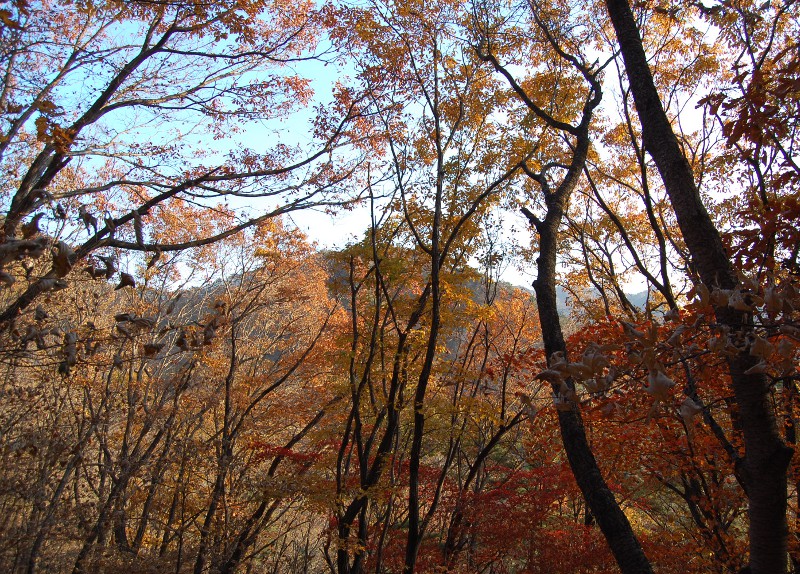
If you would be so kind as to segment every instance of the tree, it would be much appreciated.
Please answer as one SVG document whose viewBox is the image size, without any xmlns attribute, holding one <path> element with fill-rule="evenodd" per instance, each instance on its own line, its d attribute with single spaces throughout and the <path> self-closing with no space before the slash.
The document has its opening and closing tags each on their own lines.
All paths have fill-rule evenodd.
<svg viewBox="0 0 800 574">
<path fill-rule="evenodd" d="M 96 252 L 109 260 L 95 275 L 112 278 L 117 270 L 113 260 L 120 250 L 158 254 L 212 243 L 282 213 L 311 205 L 334 205 L 344 200 L 329 192 L 348 170 L 336 165 L 330 154 L 345 142 L 345 127 L 353 117 L 353 106 L 322 110 L 310 127 L 312 146 L 285 142 L 257 149 L 230 142 L 229 135 L 251 128 L 245 122 L 279 121 L 312 102 L 311 81 L 291 72 L 289 63 L 314 57 L 317 25 L 310 3 L 159 3 L 109 1 L 89 5 L 13 2 L 1 25 L 3 78 L 0 99 L 3 129 L 0 145 L 3 179 L 2 267 L 6 292 L 0 319 L 6 326 L 42 294 L 61 288 L 74 266 Z M 187 206 L 213 207 L 231 198 L 230 204 L 218 206 L 218 226 L 176 241 L 158 240 L 147 230 L 153 222 Z M 237 198 L 274 200 L 258 215 L 235 205 Z"/>
<path fill-rule="evenodd" d="M 542 141 L 537 145 L 544 146 L 562 136 L 569 141 L 562 156 L 549 161 L 542 156 L 533 166 L 526 160 L 522 167 L 528 177 L 541 191 L 544 216 L 538 216 L 526 206 L 523 211 L 537 235 L 538 255 L 536 261 L 537 275 L 534 284 L 545 352 L 549 365 L 557 361 L 569 361 L 557 307 L 556 284 L 556 262 L 559 251 L 558 234 L 571 195 L 583 172 L 590 147 L 590 126 L 602 95 L 599 74 L 601 70 L 587 63 L 579 47 L 589 40 L 564 33 L 560 22 L 570 21 L 571 11 L 533 3 L 525 6 L 534 33 L 525 45 L 542 52 L 541 61 L 554 63 L 543 75 L 563 77 L 564 91 L 555 98 L 551 95 L 547 106 L 538 103 L 531 80 L 518 81 L 510 70 L 515 61 L 500 62 L 507 47 L 501 40 L 507 33 L 500 19 L 487 7 L 479 13 L 477 49 L 480 57 L 503 76 L 531 119 L 541 125 Z M 587 440 L 579 408 L 575 400 L 575 382 L 570 375 L 550 377 L 565 450 L 588 507 L 603 532 L 622 572 L 650 572 L 650 566 L 628 521 L 605 482 Z M 554 152 L 545 147 L 542 155 Z"/>
<path fill-rule="evenodd" d="M 319 456 L 304 449 L 335 398 L 325 387 L 324 358 L 330 350 L 320 340 L 337 320 L 324 286 L 325 272 L 303 239 L 273 221 L 251 232 L 215 245 L 205 264 L 195 262 L 198 274 L 204 268 L 218 278 L 202 289 L 187 287 L 180 293 L 171 292 L 168 269 L 175 261 L 161 261 L 148 270 L 148 285 L 115 296 L 112 287 L 87 277 L 79 287 L 73 285 L 37 307 L 37 318 L 22 327 L 30 339 L 16 342 L 6 334 L 7 364 L 21 389 L 37 399 L 34 411 L 24 401 L 5 404 L 2 415 L 11 433 L 4 437 L 4 460 L 18 470 L 5 476 L 37 476 L 35 482 L 5 488 L 2 500 L 12 519 L 0 529 L 4 560 L 20 573 L 49 570 L 81 572 L 132 565 L 207 565 L 229 572 L 253 559 L 250 550 L 267 531 L 280 538 L 298 526 L 295 521 L 280 521 L 297 502 L 301 476 L 312 473 Z M 273 412 L 282 410 L 293 414 L 276 421 Z"/>
<path fill-rule="evenodd" d="M 400 222 L 389 217 L 384 225 L 391 225 L 388 238 L 379 242 L 372 232 L 376 303 L 386 303 L 398 336 L 388 402 L 390 411 L 395 411 L 406 386 L 406 358 L 412 348 L 413 332 L 424 318 L 425 342 L 413 392 L 413 426 L 408 463 L 408 528 L 404 572 L 415 571 L 420 546 L 440 501 L 444 481 L 458 442 L 451 440 L 437 484 L 427 501 L 420 496 L 429 385 L 435 380 L 436 358 L 442 335 L 448 276 L 463 268 L 480 220 L 518 167 L 518 158 L 507 158 L 494 169 L 489 162 L 496 157 L 490 148 L 496 134 L 491 116 L 495 103 L 488 97 L 491 85 L 471 49 L 458 38 L 455 29 L 465 15 L 461 6 L 443 1 L 434 7 L 410 6 L 398 11 L 388 4 L 372 3 L 367 11 L 360 7 L 338 11 L 334 37 L 346 44 L 358 61 L 362 89 L 375 115 L 376 131 L 389 159 L 386 170 L 393 183 L 392 207 L 399 213 Z M 418 267 L 430 275 L 418 282 L 422 287 L 407 318 L 395 310 L 391 286 L 384 283 L 386 276 L 380 268 L 387 249 L 406 237 L 405 248 L 421 256 Z M 387 455 L 399 429 L 399 412 L 389 412 L 376 461 Z M 357 429 L 358 397 L 368 381 L 366 370 L 360 385 L 353 379 L 353 415 Z M 362 490 L 372 487 L 379 478 L 380 463 L 373 463 L 368 475 L 362 476 Z M 365 500 L 350 508 L 339 521 L 348 527 L 366 504 Z M 340 550 L 339 572 L 348 571 L 343 554 Z M 378 321 L 378 314 L 373 321 L 373 344 Z M 369 458 L 363 451 L 359 455 L 362 464 Z M 353 295 L 361 285 L 352 283 Z M 363 513 L 358 526 L 365 529 Z"/>
<path fill-rule="evenodd" d="M 739 280 L 717 229 L 704 206 L 694 180 L 694 176 L 674 134 L 653 81 L 633 14 L 625 1 L 609 0 L 606 4 L 616 32 L 641 124 L 645 148 L 654 159 L 667 191 L 685 242 L 703 285 L 730 290 L 741 289 Z M 755 572 L 786 572 L 787 533 L 786 516 L 787 479 L 786 473 L 793 451 L 781 441 L 769 399 L 769 381 L 763 373 L 753 372 L 758 359 L 747 347 L 728 356 L 727 361 L 738 408 L 745 447 L 743 470 L 749 503 L 750 571 Z M 718 323 L 729 330 L 730 336 L 745 338 L 753 331 L 752 312 L 735 308 L 727 302 L 715 304 L 714 311 Z"/>
</svg>

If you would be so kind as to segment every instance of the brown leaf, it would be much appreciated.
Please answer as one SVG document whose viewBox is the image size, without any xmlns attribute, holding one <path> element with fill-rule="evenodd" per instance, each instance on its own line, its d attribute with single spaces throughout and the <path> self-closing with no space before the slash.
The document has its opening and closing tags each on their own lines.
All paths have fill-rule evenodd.
<svg viewBox="0 0 800 574">
<path fill-rule="evenodd" d="M 128 287 L 137 287 L 133 276 L 125 272 L 120 272 L 120 282 L 115 288 L 115 290 L 119 290 Z"/>
</svg>

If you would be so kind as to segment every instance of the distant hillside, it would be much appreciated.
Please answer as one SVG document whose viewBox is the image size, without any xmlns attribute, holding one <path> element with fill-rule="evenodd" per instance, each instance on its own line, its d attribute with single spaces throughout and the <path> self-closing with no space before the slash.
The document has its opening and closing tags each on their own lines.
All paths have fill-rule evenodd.
<svg viewBox="0 0 800 574">
<path fill-rule="evenodd" d="M 557 302 L 559 311 L 563 314 L 568 313 L 570 306 L 568 301 L 571 296 L 571 294 L 563 288 L 559 286 L 557 289 Z M 643 310 L 647 301 L 648 292 L 645 290 L 634 293 L 625 293 L 628 299 L 636 308 Z"/>
</svg>

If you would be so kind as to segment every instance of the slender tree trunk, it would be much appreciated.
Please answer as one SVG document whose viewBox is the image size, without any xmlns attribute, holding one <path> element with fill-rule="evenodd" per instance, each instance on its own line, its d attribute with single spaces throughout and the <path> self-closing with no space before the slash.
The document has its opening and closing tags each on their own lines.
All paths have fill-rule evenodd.
<svg viewBox="0 0 800 574">
<path fill-rule="evenodd" d="M 603 534 L 621 571 L 625 574 L 640 574 L 652 572 L 649 562 L 628 520 L 605 481 L 589 444 L 580 412 L 576 404 L 570 410 L 558 410 L 559 424 L 565 451 L 573 473 L 590 511 Z M 537 277 L 533 285 L 535 291 L 545 350 L 548 360 L 554 352 L 567 352 L 556 304 L 556 277 L 557 231 L 562 218 L 563 206 L 553 205 L 548 207 L 547 218 L 534 224 L 540 238 L 540 254 L 537 264 Z"/>
<path fill-rule="evenodd" d="M 86 572 L 85 563 L 96 542 L 102 538 L 103 531 L 107 528 L 107 523 L 111 516 L 114 507 L 119 498 L 127 487 L 129 481 L 130 475 L 126 473 L 121 476 L 112 488 L 107 499 L 99 512 L 97 520 L 93 528 L 85 539 L 81 548 L 76 558 L 73 569 L 73 574 L 82 574 Z"/>
<path fill-rule="evenodd" d="M 600 84 L 595 74 L 575 59 L 571 61 L 589 83 L 590 89 L 585 102 L 580 123 L 575 126 L 561 126 L 532 103 L 522 88 L 492 54 L 482 53 L 480 58 L 492 64 L 496 70 L 505 76 L 516 93 L 520 94 L 530 109 L 553 128 L 565 131 L 575 138 L 572 157 L 568 170 L 556 189 L 552 190 L 545 173 L 534 173 L 526 164 L 522 165 L 524 172 L 541 187 L 546 207 L 546 216 L 542 221 L 526 208 L 522 210 L 539 236 L 539 256 L 537 260 L 537 278 L 533 284 L 548 364 L 554 352 L 567 353 L 556 302 L 556 263 L 558 251 L 558 230 L 563 220 L 570 197 L 584 169 L 590 145 L 589 127 L 594 111 L 600 103 L 602 95 Z M 640 574 L 652 572 L 649 562 L 627 518 L 604 480 L 588 441 L 577 404 L 573 404 L 569 410 L 559 410 L 558 415 L 563 444 L 573 473 L 590 511 L 594 516 L 623 574 Z M 554 394 L 559 392 L 558 386 L 554 385 Z"/>
<path fill-rule="evenodd" d="M 201 574 L 205 571 L 207 567 L 209 547 L 211 544 L 210 539 L 212 535 L 211 531 L 217 508 L 225 493 L 225 480 L 229 467 L 232 456 L 232 448 L 229 442 L 229 437 L 223 438 L 222 453 L 218 465 L 217 475 L 211 497 L 200 532 L 199 544 L 194 566 L 193 570 L 194 574 Z"/>
<path fill-rule="evenodd" d="M 471 488 L 473 481 L 477 482 L 478 473 L 491 453 L 506 433 L 516 426 L 522 419 L 521 411 L 511 419 L 507 424 L 503 423 L 491 437 L 478 454 L 473 463 L 469 465 L 469 469 L 459 492 L 455 507 L 452 512 L 447 531 L 443 552 L 443 558 L 445 565 L 449 568 L 453 568 L 458 554 L 462 547 L 462 533 L 465 529 L 461 528 L 465 517 L 467 491 Z"/>
<path fill-rule="evenodd" d="M 717 229 L 702 203 L 691 168 L 682 152 L 657 92 L 647 61 L 639 31 L 627 0 L 606 0 L 608 11 L 616 32 L 631 89 L 642 126 L 642 134 L 645 148 L 653 158 L 660 173 L 686 244 L 701 279 L 706 286 L 730 289 L 737 287 L 738 280 Z M 781 440 L 769 398 L 769 385 L 765 375 L 744 373 L 758 362 L 745 350 L 727 360 L 744 439 L 745 453 L 743 472 L 749 503 L 750 573 L 755 574 L 781 574 L 787 572 L 787 471 L 792 452 Z M 727 307 L 716 307 L 715 311 L 718 322 L 730 328 L 733 335 L 750 331 L 752 319 L 746 314 Z"/>
<path fill-rule="evenodd" d="M 159 557 L 163 557 L 169 549 L 169 545 L 172 539 L 173 526 L 181 499 L 181 493 L 184 492 L 187 486 L 184 482 L 188 457 L 185 451 L 181 454 L 181 460 L 177 478 L 175 482 L 175 488 L 164 528 L 161 544 L 159 548 Z"/>
<path fill-rule="evenodd" d="M 61 497 L 69 479 L 78 463 L 78 457 L 76 454 L 69 462 L 63 472 L 62 477 L 50 500 L 45 517 L 32 544 L 27 565 L 25 570 L 26 574 L 35 574 L 39 553 L 46 538 L 50 533 L 51 528 L 56 516 L 56 512 L 61 502 Z"/>
</svg>

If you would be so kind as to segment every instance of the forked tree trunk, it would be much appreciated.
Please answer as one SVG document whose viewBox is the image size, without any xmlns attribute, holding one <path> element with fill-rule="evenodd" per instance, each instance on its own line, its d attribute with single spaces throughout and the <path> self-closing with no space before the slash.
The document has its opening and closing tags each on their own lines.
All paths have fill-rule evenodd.
<svg viewBox="0 0 800 574">
<path fill-rule="evenodd" d="M 618 39 L 628 78 L 642 127 L 642 135 L 645 148 L 654 160 L 661 176 L 691 257 L 703 283 L 710 287 L 731 289 L 737 286 L 738 279 L 723 245 L 718 231 L 703 205 L 689 164 L 682 152 L 657 92 L 647 61 L 639 31 L 627 0 L 605 0 Z M 787 471 L 792 452 L 781 439 L 769 398 L 769 382 L 764 374 L 744 374 L 759 361 L 745 350 L 727 360 L 744 439 L 745 455 L 742 472 L 749 501 L 749 533 L 750 555 L 749 571 L 753 574 L 784 574 L 787 570 Z M 751 316 L 728 307 L 716 307 L 717 322 L 730 328 L 732 336 L 752 329 Z"/>
<path fill-rule="evenodd" d="M 537 260 L 537 277 L 533 284 L 548 365 L 553 353 L 560 352 L 566 356 L 567 352 L 556 304 L 556 265 L 558 250 L 558 230 L 563 220 L 570 197 L 584 169 L 590 145 L 589 128 L 595 110 L 601 101 L 602 93 L 597 74 L 573 57 L 564 55 L 586 79 L 590 87 L 579 124 L 573 126 L 558 122 L 536 106 L 509 72 L 491 53 L 478 53 L 482 60 L 489 63 L 506 78 L 511 86 L 532 112 L 552 128 L 565 132 L 574 138 L 572 157 L 565 175 L 556 188 L 551 190 L 546 174 L 533 172 L 526 164 L 522 168 L 541 188 L 547 213 L 542 221 L 525 208 L 524 213 L 539 236 L 539 256 Z M 649 574 L 653 570 L 628 520 L 605 481 L 589 444 L 578 405 L 573 403 L 569 410 L 559 410 L 558 415 L 563 444 L 572 471 L 588 507 L 603 534 L 622 574 Z M 555 49 L 560 50 L 555 41 L 551 40 Z M 560 389 L 554 384 L 553 392 L 557 393 Z M 571 380 L 567 384 L 574 386 Z"/>
</svg>

